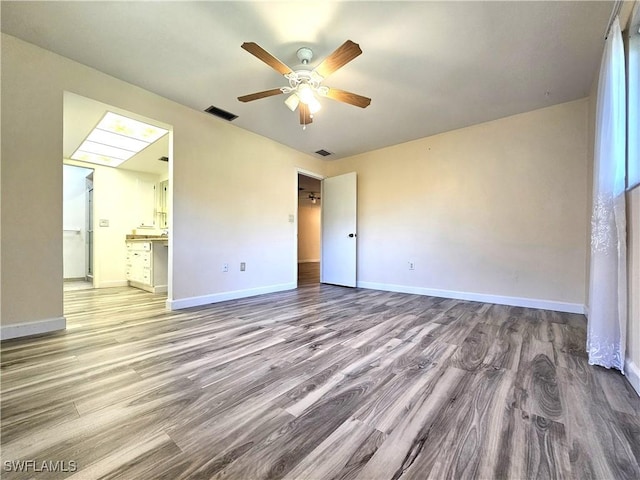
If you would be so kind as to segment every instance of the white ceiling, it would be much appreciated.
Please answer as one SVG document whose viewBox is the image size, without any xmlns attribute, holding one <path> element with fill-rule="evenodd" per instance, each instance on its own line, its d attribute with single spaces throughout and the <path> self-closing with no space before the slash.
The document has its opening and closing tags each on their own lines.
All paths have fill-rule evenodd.
<svg viewBox="0 0 640 480">
<path fill-rule="evenodd" d="M 599 63 L 613 2 L 577 1 L 509 2 L 55 2 L 14 2 L 3 0 L 1 6 L 2 31 L 58 53 L 200 111 L 212 105 L 239 115 L 233 124 L 310 154 L 321 148 L 335 153 L 326 159 L 343 157 L 587 96 Z M 303 132 L 296 113 L 288 111 L 282 95 L 242 104 L 237 96 L 286 85 L 285 78 L 239 47 L 244 41 L 254 41 L 291 67 L 297 66 L 296 51 L 301 45 L 313 48 L 312 68 L 348 38 L 359 44 L 364 53 L 324 81 L 326 85 L 373 98 L 366 110 L 322 98 L 323 109 L 315 115 L 314 123 Z"/>
</svg>

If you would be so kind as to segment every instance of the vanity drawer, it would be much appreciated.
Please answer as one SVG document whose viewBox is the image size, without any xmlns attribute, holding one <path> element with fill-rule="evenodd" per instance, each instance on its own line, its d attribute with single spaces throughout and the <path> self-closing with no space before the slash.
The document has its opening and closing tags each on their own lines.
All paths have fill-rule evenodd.
<svg viewBox="0 0 640 480">
<path fill-rule="evenodd" d="M 151 242 L 134 242 L 128 241 L 130 242 L 126 242 L 127 250 L 130 251 L 151 251 Z"/>
</svg>

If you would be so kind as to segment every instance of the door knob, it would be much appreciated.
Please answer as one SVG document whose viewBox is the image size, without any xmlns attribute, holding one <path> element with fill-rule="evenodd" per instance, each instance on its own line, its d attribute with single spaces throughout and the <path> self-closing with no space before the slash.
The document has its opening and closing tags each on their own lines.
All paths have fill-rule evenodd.
<svg viewBox="0 0 640 480">
<path fill-rule="evenodd" d="M 350 233 L 348 236 L 351 238 L 355 237 L 357 235 L 353 233 Z"/>
</svg>

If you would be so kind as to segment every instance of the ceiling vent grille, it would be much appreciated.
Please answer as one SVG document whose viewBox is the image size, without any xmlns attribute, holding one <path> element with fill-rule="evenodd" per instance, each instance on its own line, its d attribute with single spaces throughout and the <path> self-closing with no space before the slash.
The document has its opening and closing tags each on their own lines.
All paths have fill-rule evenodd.
<svg viewBox="0 0 640 480">
<path fill-rule="evenodd" d="M 324 149 L 321 149 L 315 152 L 315 153 L 324 157 L 331 155 L 332 155 L 332 153 Z"/>
<path fill-rule="evenodd" d="M 214 106 L 211 106 L 204 110 L 206 112 L 217 117 L 224 119 L 228 121 L 232 121 L 239 117 L 238 116 L 238 115 L 233 114 L 224 110 Z"/>
</svg>

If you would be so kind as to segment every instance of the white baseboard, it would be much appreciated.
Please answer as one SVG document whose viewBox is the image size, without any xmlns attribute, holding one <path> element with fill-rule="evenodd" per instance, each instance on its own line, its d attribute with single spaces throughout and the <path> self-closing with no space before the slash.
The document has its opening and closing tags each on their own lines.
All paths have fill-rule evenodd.
<svg viewBox="0 0 640 480">
<path fill-rule="evenodd" d="M 128 282 L 129 281 L 126 280 L 122 281 L 107 281 L 98 283 L 94 283 L 94 288 L 108 288 L 117 287 L 128 286 Z"/>
<path fill-rule="evenodd" d="M 298 260 L 299 265 L 301 263 L 319 263 L 320 261 L 320 259 L 302 259 Z"/>
<path fill-rule="evenodd" d="M 58 317 L 56 318 L 47 319 L 36 321 L 16 324 L 2 325 L 0 328 L 0 340 L 4 340 L 52 332 L 54 331 L 63 330 L 66 328 L 66 317 Z"/>
<path fill-rule="evenodd" d="M 488 303 L 557 311 L 562 312 L 584 314 L 585 306 L 581 304 L 527 298 L 475 293 L 471 292 L 464 292 L 418 287 L 368 282 L 357 282 L 357 287 L 378 290 L 431 296 Z"/>
<path fill-rule="evenodd" d="M 638 395 L 640 396 L 640 367 L 634 363 L 631 359 L 627 358 L 625 362 L 625 375 L 630 383 L 633 387 Z"/>
<path fill-rule="evenodd" d="M 179 299 L 166 301 L 166 307 L 170 310 L 175 310 L 192 307 L 206 305 L 219 302 L 249 297 L 259 295 L 289 290 L 297 288 L 297 283 L 287 283 L 249 289 L 232 291 Z"/>
<path fill-rule="evenodd" d="M 150 292 L 155 294 L 162 293 L 168 293 L 168 285 L 155 286 L 151 286 L 143 283 L 129 280 L 127 283 L 129 286 Z"/>
</svg>

